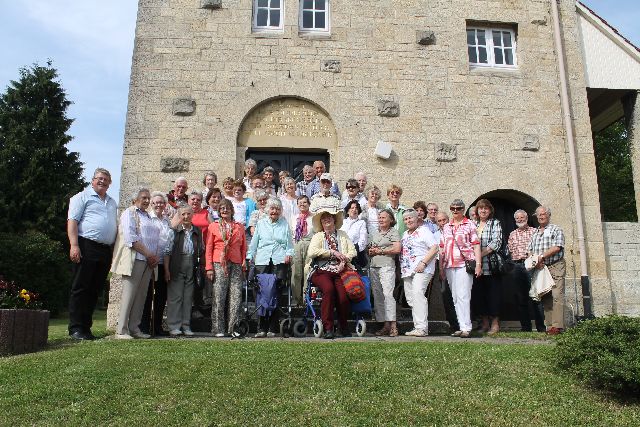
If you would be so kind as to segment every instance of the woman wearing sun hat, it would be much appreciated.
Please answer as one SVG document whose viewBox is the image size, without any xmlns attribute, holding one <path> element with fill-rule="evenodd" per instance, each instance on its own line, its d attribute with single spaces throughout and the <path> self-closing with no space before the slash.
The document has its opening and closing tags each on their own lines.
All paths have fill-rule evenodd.
<svg viewBox="0 0 640 427">
<path fill-rule="evenodd" d="M 313 228 L 316 233 L 311 240 L 307 254 L 306 269 L 308 273 L 313 260 L 317 260 L 318 268 L 313 274 L 311 278 L 312 283 L 320 289 L 323 295 L 321 306 L 321 317 L 325 333 L 323 338 L 330 339 L 334 338 L 333 330 L 334 324 L 334 307 L 337 307 L 339 325 L 343 336 L 350 336 L 347 326 L 347 320 L 350 310 L 350 303 L 340 277 L 340 273 L 349 266 L 351 259 L 356 256 L 356 250 L 348 235 L 343 231 L 339 229 L 342 225 L 343 219 L 343 213 L 338 204 L 332 205 L 328 203 L 317 210 L 313 218 Z"/>
</svg>

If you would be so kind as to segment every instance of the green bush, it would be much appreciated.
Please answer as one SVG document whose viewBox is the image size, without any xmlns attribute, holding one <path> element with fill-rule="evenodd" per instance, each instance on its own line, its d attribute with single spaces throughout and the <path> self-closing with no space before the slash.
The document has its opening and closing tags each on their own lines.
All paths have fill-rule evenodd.
<svg viewBox="0 0 640 427">
<path fill-rule="evenodd" d="M 23 234 L 0 233 L 0 275 L 22 287 L 39 294 L 44 308 L 50 310 L 53 316 L 58 313 L 67 306 L 71 279 L 71 264 L 62 243 L 50 239 L 44 234 L 37 232 L 28 232 Z"/>
<path fill-rule="evenodd" d="M 559 365 L 590 385 L 618 393 L 636 395 L 640 392 L 640 319 L 621 316 L 610 316 L 582 322 L 558 337 L 556 351 Z"/>
</svg>

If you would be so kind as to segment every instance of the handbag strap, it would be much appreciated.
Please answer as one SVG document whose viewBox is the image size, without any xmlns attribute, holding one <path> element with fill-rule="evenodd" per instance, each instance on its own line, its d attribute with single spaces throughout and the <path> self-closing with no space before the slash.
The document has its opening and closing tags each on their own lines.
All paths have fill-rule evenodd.
<svg viewBox="0 0 640 427">
<path fill-rule="evenodd" d="M 470 260 L 465 257 L 463 252 L 459 245 L 455 236 L 455 231 L 454 233 L 453 228 L 450 223 L 449 225 L 451 229 L 452 227 L 452 235 L 454 242 L 458 248 L 461 255 L 461 256 L 465 262 Z"/>
</svg>

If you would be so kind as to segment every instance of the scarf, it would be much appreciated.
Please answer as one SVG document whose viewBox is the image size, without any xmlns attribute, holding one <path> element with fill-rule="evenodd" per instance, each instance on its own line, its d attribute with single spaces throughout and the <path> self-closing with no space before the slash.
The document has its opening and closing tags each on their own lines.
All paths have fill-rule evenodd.
<svg viewBox="0 0 640 427">
<path fill-rule="evenodd" d="M 223 221 L 221 218 L 218 222 L 220 228 L 220 232 L 223 242 L 223 247 L 220 262 L 224 272 L 227 277 L 229 275 L 227 261 L 229 245 L 231 240 L 233 236 L 233 223 L 231 222 Z"/>
<path fill-rule="evenodd" d="M 299 214 L 296 224 L 295 235 L 295 242 L 298 242 L 308 234 L 308 228 L 307 219 L 310 214 L 308 210 L 307 212 Z"/>
</svg>

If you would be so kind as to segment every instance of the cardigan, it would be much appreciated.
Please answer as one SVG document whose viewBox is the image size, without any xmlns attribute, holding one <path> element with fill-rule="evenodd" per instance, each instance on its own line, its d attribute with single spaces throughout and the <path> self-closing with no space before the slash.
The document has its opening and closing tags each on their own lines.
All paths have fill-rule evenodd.
<svg viewBox="0 0 640 427">
<path fill-rule="evenodd" d="M 224 246 L 224 242 L 220 230 L 220 223 L 217 221 L 210 224 L 208 230 L 208 236 L 206 246 L 206 270 L 213 270 L 213 263 L 221 263 L 221 256 Z M 232 224 L 232 236 L 228 246 L 227 261 L 237 264 L 242 264 L 246 256 L 247 247 L 245 231 L 242 224 L 234 221 Z"/>
<path fill-rule="evenodd" d="M 330 258 L 331 254 L 329 249 L 325 247 L 325 240 L 324 231 L 315 233 L 310 242 L 305 262 L 305 267 L 304 271 L 305 277 L 308 276 L 314 258 L 322 258 L 326 259 Z M 346 233 L 341 230 L 337 230 L 338 244 L 338 250 L 346 256 L 350 260 L 357 255 L 355 247 Z"/>
</svg>

